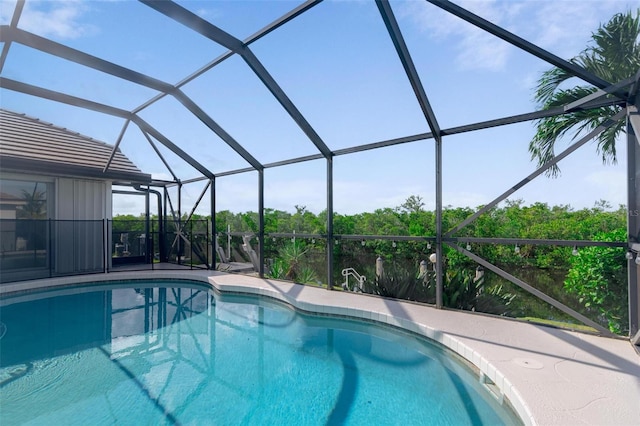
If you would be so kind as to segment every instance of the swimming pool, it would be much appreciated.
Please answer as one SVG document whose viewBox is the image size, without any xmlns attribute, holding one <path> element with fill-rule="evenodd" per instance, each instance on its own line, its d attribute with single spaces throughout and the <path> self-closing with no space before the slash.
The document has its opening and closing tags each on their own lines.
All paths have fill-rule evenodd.
<svg viewBox="0 0 640 426">
<path fill-rule="evenodd" d="M 0 424 L 8 424 L 297 424 L 513 424 L 521 421 L 487 392 L 470 369 L 447 351 L 419 337 L 390 328 L 348 319 L 302 314 L 264 297 L 219 294 L 197 283 L 139 281 L 107 286 L 103 284 L 20 295 L 1 300 L 0 319 L 5 329 L 0 341 Z"/>
</svg>

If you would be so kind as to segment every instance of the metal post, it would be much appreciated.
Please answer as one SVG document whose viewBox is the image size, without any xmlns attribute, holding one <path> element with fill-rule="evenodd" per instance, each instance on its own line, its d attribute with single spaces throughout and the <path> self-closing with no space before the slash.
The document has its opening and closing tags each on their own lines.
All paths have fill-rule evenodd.
<svg viewBox="0 0 640 426">
<path fill-rule="evenodd" d="M 217 268 L 216 259 L 216 252 L 215 248 L 217 243 L 216 220 L 216 201 L 215 197 L 216 193 L 215 186 L 216 184 L 215 179 L 210 179 L 210 203 L 211 225 L 211 230 L 212 240 L 208 246 L 212 248 L 211 268 L 215 270 Z"/>
<path fill-rule="evenodd" d="M 177 261 L 178 265 L 182 265 L 182 245 L 183 245 L 181 236 L 182 230 L 181 205 L 182 182 L 180 182 L 177 187 L 178 191 L 177 210 L 177 231 L 178 237 L 176 241 Z"/>
<path fill-rule="evenodd" d="M 162 188 L 164 193 L 163 206 L 164 210 L 162 219 L 161 219 L 164 225 L 164 234 L 162 235 L 163 241 L 163 246 L 165 249 L 165 257 L 160 262 L 167 262 L 169 259 L 169 251 L 167 245 L 166 246 L 168 228 L 167 225 L 167 217 L 169 210 L 167 209 L 168 199 L 168 192 L 166 186 Z"/>
<path fill-rule="evenodd" d="M 627 146 L 628 184 L 627 191 L 628 223 L 627 221 L 629 247 L 634 243 L 640 243 L 640 221 L 638 216 L 640 195 L 640 185 L 638 185 L 640 174 L 638 167 L 640 164 L 640 150 L 638 146 L 638 139 L 628 114 L 627 119 Z M 639 309 L 640 301 L 640 294 L 638 286 L 638 281 L 639 267 L 633 258 L 627 261 L 628 269 L 628 287 L 629 333 L 632 338 L 639 333 L 640 325 L 640 313 Z M 637 257 L 640 253 L 636 253 Z M 639 344 L 640 342 L 633 342 Z"/>
<path fill-rule="evenodd" d="M 164 221 L 163 210 L 162 197 L 160 192 L 153 190 L 149 188 L 147 192 L 154 193 L 157 197 L 158 219 L 158 238 L 157 236 L 159 255 L 159 261 L 164 263 L 166 255 L 165 246 Z M 151 244 L 151 258 L 152 270 L 155 257 L 155 244 Z M 152 228 L 151 232 L 152 240 L 155 241 L 153 237 L 154 234 L 153 223 L 152 221 Z"/>
<path fill-rule="evenodd" d="M 108 242 L 108 219 L 104 218 L 103 221 L 103 239 L 102 246 L 103 254 L 102 252 L 103 266 L 103 273 L 108 273 L 108 264 L 110 249 Z"/>
<path fill-rule="evenodd" d="M 50 217 L 48 220 L 48 251 L 49 273 L 49 278 L 51 278 L 53 274 L 52 273 L 54 266 L 54 257 L 52 251 L 52 220 Z"/>
<path fill-rule="evenodd" d="M 259 251 L 258 255 L 260 264 L 259 267 L 259 276 L 264 279 L 264 266 L 265 262 L 264 255 L 264 234 L 265 236 L 264 227 L 264 169 L 258 170 L 259 180 L 259 194 L 258 192 L 259 204 L 258 208 L 259 210 L 259 228 L 258 235 L 259 247 Z"/>
<path fill-rule="evenodd" d="M 150 236 L 150 201 L 149 186 L 147 186 L 147 190 L 145 192 L 145 210 L 146 214 L 145 215 L 145 263 L 149 263 L 153 261 L 153 257 L 151 256 L 149 244 L 151 239 Z M 151 246 L 151 251 L 153 249 Z"/>
<path fill-rule="evenodd" d="M 333 252 L 334 247 L 333 220 L 333 157 L 327 157 L 327 222 L 326 226 L 327 236 L 326 248 L 327 252 L 327 289 L 330 290 L 333 288 L 333 272 L 334 268 L 333 261 L 334 263 Z"/>
<path fill-rule="evenodd" d="M 189 232 L 188 244 L 190 251 L 188 255 L 190 269 L 193 269 L 193 247 L 194 241 L 193 224 L 194 220 L 188 220 Z M 187 254 L 185 251 L 185 258 L 187 258 Z M 185 248 L 186 250 L 186 245 Z"/>
<path fill-rule="evenodd" d="M 150 261 L 151 266 L 151 270 L 154 270 L 155 256 L 155 245 L 153 236 L 155 233 L 155 226 L 153 220 L 151 223 L 151 228 L 150 232 L 152 237 L 152 241 L 149 243 L 151 248 L 151 263 Z M 160 242 L 160 231 L 158 234 L 158 242 Z M 159 220 L 161 220 L 160 217 Z"/>
<path fill-rule="evenodd" d="M 435 148 L 436 152 L 435 159 L 436 163 L 435 166 L 436 202 L 435 211 L 436 243 L 435 247 L 436 251 L 435 274 L 436 280 L 436 308 L 443 308 L 443 265 L 442 222 L 442 138 L 435 138 Z"/>
</svg>

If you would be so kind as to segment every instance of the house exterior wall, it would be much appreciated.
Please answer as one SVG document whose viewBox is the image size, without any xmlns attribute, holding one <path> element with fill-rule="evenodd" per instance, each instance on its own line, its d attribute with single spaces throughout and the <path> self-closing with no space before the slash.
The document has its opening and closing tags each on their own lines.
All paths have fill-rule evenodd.
<svg viewBox="0 0 640 426">
<path fill-rule="evenodd" d="M 58 178 L 56 183 L 56 216 L 57 232 L 55 269 L 57 273 L 82 272 L 89 272 L 102 269 L 104 264 L 110 266 L 110 233 L 107 233 L 106 245 L 104 231 L 104 220 L 112 218 L 111 191 L 111 182 L 64 178 Z"/>
</svg>

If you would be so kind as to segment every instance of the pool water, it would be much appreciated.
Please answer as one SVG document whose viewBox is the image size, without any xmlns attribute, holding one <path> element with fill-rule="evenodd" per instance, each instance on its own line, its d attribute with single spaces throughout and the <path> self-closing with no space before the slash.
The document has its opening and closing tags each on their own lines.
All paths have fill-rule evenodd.
<svg viewBox="0 0 640 426">
<path fill-rule="evenodd" d="M 282 304 L 258 297 L 220 295 L 198 285 L 189 285 L 179 282 L 137 282 L 106 287 L 100 285 L 12 297 L 0 301 L 0 321 L 5 329 L 0 341 L 0 424 L 62 424 L 95 425 L 120 424 L 311 425 L 516 424 L 521 422 L 505 407 L 499 405 L 467 367 L 453 359 L 451 354 L 419 337 L 377 325 L 340 318 L 303 315 Z"/>
</svg>

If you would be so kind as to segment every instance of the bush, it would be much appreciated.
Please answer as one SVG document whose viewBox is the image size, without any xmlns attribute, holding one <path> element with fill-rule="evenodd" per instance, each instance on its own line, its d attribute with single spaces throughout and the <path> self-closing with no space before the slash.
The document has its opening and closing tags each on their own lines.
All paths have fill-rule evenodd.
<svg viewBox="0 0 640 426">
<path fill-rule="evenodd" d="M 475 271 L 467 269 L 451 269 L 445 272 L 443 290 L 443 305 L 449 308 L 488 313 L 498 315 L 507 315 L 515 295 L 503 291 L 502 286 L 487 287 L 483 275 L 476 275 Z M 435 303 L 436 285 L 434 272 L 421 273 L 418 268 L 408 269 L 393 265 L 385 270 L 382 277 L 378 277 L 372 282 L 365 282 L 364 292 L 387 297 L 429 303 Z"/>
<path fill-rule="evenodd" d="M 566 290 L 579 296 L 579 301 L 590 311 L 595 311 L 599 315 L 601 322 L 606 323 L 610 331 L 619 334 L 624 334 L 628 332 L 628 299 L 626 258 L 624 248 L 608 247 L 586 247 L 579 250 L 578 255 L 571 258 L 571 265 L 564 284 Z M 624 241 L 627 237 L 626 230 L 622 228 L 617 230 L 598 234 L 593 238 L 597 241 Z"/>
</svg>

